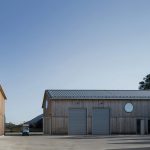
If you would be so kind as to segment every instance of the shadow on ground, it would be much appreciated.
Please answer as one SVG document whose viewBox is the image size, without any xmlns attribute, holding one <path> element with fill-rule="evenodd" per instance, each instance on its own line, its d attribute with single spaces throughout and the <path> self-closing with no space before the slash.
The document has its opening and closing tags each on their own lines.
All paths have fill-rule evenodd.
<svg viewBox="0 0 150 150">
<path fill-rule="evenodd" d="M 146 141 L 144 140 L 150 140 L 150 137 L 146 138 L 148 137 L 144 138 L 139 138 L 141 137 L 137 138 L 129 138 L 115 139 L 111 139 L 109 140 L 113 142 L 114 141 L 126 141 L 130 140 L 135 141 L 144 141 L 142 140 Z"/>
<path fill-rule="evenodd" d="M 54 139 L 82 139 L 80 140 L 85 139 L 109 139 L 116 138 L 118 137 L 110 136 L 105 136 L 107 137 L 101 136 L 94 136 L 96 135 L 92 136 L 87 136 L 89 135 L 83 136 L 79 135 L 75 136 L 77 135 L 73 136 L 65 136 L 67 135 L 63 136 L 59 136 L 55 135 L 57 136 L 49 136 L 49 138 Z"/>
<path fill-rule="evenodd" d="M 130 134 L 129 136 L 125 135 L 126 136 L 122 135 L 117 136 L 119 135 L 102 136 L 90 135 L 84 135 L 86 136 L 82 135 L 83 136 L 79 135 L 70 136 L 62 135 L 63 136 L 56 135 L 52 135 L 54 136 L 49 136 L 49 138 L 54 139 L 107 139 L 111 142 L 115 142 L 119 144 L 118 141 L 132 140 L 150 140 L 150 137 L 149 137 L 146 139 L 145 136 L 137 136 L 137 138 L 132 137 L 134 138 L 131 138 Z M 144 139 L 141 139 L 142 138 Z"/>
<path fill-rule="evenodd" d="M 5 136 L 22 136 L 22 133 L 20 132 L 9 132 L 5 133 Z M 40 136 L 41 135 L 42 137 L 43 133 L 44 132 L 30 132 L 30 136 Z"/>
<path fill-rule="evenodd" d="M 150 147 L 142 147 L 140 148 L 129 148 L 121 149 L 123 148 L 119 149 L 106 149 L 109 150 L 150 150 Z"/>
<path fill-rule="evenodd" d="M 136 142 L 124 142 L 112 143 L 108 143 L 111 144 L 134 144 L 132 145 L 137 144 L 150 144 L 150 141 L 144 141 L 138 142 L 134 141 Z"/>
</svg>

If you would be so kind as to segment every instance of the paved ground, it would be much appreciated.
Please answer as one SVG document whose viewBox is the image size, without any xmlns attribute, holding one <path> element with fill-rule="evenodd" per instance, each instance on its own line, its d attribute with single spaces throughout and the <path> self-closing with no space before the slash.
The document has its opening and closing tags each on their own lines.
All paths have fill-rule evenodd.
<svg viewBox="0 0 150 150">
<path fill-rule="evenodd" d="M 33 136 L 1 136 L 0 139 L 0 150 L 150 150 L 150 136 L 43 136 L 35 135 Z"/>
</svg>

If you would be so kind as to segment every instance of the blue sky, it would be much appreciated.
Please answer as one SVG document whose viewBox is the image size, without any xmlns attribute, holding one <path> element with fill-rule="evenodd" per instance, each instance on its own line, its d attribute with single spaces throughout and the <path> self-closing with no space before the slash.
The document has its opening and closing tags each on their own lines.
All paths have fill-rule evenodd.
<svg viewBox="0 0 150 150">
<path fill-rule="evenodd" d="M 150 73 L 150 41 L 150 0 L 92 0 L 49 0 L 0 0 L 0 52 L 1 56 L 0 63 L 0 81 L 5 91 L 8 98 L 6 105 L 6 120 L 17 123 L 29 120 L 42 113 L 41 105 L 45 89 L 138 89 L 138 84 L 144 76 Z"/>
</svg>

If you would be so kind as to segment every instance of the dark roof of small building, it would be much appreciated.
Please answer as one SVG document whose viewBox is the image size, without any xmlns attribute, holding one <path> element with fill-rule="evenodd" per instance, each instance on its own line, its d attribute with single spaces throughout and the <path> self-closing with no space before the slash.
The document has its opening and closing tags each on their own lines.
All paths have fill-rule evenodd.
<svg viewBox="0 0 150 150">
<path fill-rule="evenodd" d="M 48 93 L 50 99 L 150 99 L 150 90 L 46 90 L 46 93 Z"/>
<path fill-rule="evenodd" d="M 2 94 L 4 98 L 4 99 L 8 99 L 7 98 L 1 85 L 0 86 L 0 91 Z"/>
<path fill-rule="evenodd" d="M 43 114 L 39 115 L 27 122 L 24 123 L 26 124 L 33 125 L 37 123 L 38 122 L 43 119 Z"/>
</svg>

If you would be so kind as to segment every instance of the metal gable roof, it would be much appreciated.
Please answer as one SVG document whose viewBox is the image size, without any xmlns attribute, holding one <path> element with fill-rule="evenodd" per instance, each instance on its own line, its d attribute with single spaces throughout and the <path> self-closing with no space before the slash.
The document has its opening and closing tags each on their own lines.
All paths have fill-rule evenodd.
<svg viewBox="0 0 150 150">
<path fill-rule="evenodd" d="M 46 90 L 46 93 L 47 91 L 50 98 L 51 99 L 150 99 L 150 91 L 148 90 Z"/>
</svg>

